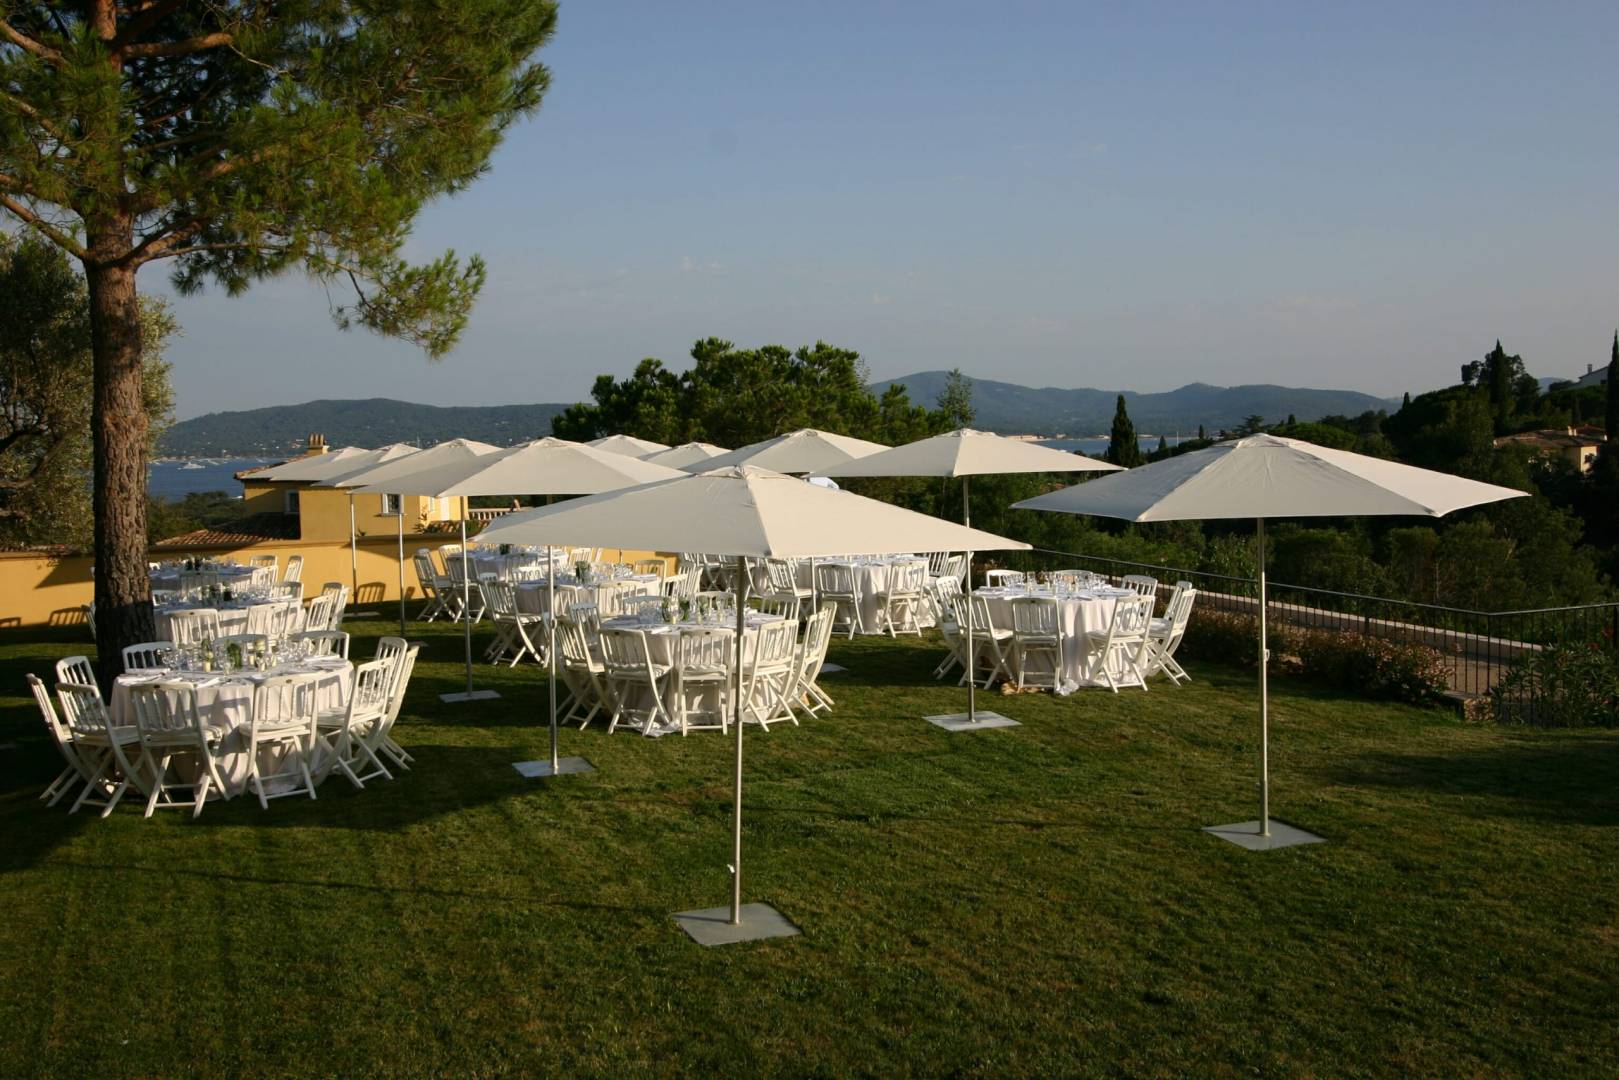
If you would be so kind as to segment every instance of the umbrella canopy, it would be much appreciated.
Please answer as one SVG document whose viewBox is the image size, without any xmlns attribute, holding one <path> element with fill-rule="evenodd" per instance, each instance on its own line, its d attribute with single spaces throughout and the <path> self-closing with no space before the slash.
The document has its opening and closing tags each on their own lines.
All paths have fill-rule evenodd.
<svg viewBox="0 0 1619 1080">
<path fill-rule="evenodd" d="M 643 460 L 678 469 L 685 469 L 691 466 L 701 465 L 711 459 L 729 452 L 727 448 L 704 442 L 689 442 L 668 449 L 647 455 Z"/>
<path fill-rule="evenodd" d="M 1011 439 L 992 433 L 963 428 L 869 455 L 841 465 L 819 470 L 828 475 L 839 477 L 889 477 L 910 476 L 951 477 L 1019 473 L 1120 471 L 1121 467 L 1111 463 L 1017 439 Z"/>
<path fill-rule="evenodd" d="M 671 449 L 667 445 L 653 441 L 620 434 L 616 434 L 592 440 L 584 444 L 597 449 L 634 458 L 644 458 L 652 454 Z"/>
<path fill-rule="evenodd" d="M 783 473 L 824 473 L 833 467 L 889 449 L 881 444 L 814 429 L 801 429 L 790 433 L 749 445 L 686 468 L 691 472 L 704 472 L 734 466 L 751 466 Z"/>
<path fill-rule="evenodd" d="M 1029 545 L 853 494 L 805 483 L 793 477 L 750 465 L 715 470 L 502 516 L 482 531 L 480 539 L 487 542 L 604 546 L 669 551 L 689 551 L 762 558 L 805 558 L 855 554 L 888 554 L 927 551 L 1025 549 Z"/>
<path fill-rule="evenodd" d="M 1256 523 L 1260 713 L 1260 815 L 1258 820 L 1208 830 L 1244 846 L 1261 849 L 1320 841 L 1319 837 L 1287 826 L 1273 838 L 1268 799 L 1268 606 L 1265 561 L 1264 519 L 1272 517 L 1367 516 L 1441 516 L 1457 509 L 1522 496 L 1524 492 L 1291 439 L 1255 434 L 1015 503 L 1014 508 L 1114 517 L 1137 522 L 1200 519 L 1254 518 Z"/>
<path fill-rule="evenodd" d="M 357 467 L 369 460 L 375 462 L 369 455 L 376 455 L 378 451 L 357 447 L 349 446 L 319 454 L 303 456 L 277 465 L 253 471 L 250 475 L 256 480 L 305 481 L 322 479 L 344 467 Z"/>
<path fill-rule="evenodd" d="M 425 492 L 407 491 L 397 486 L 387 487 L 368 487 L 374 483 L 385 484 L 436 467 L 467 461 L 497 452 L 501 449 L 490 444 L 464 439 L 455 439 L 440 443 L 420 451 L 361 469 L 335 475 L 328 483 L 333 486 L 351 489 L 363 489 L 371 493 L 400 494 L 428 494 Z"/>
<path fill-rule="evenodd" d="M 1136 522 L 1204 519 L 1406 515 L 1437 517 L 1465 507 L 1522 496 L 1525 492 L 1273 435 L 1256 435 L 1233 440 L 1016 503 L 1013 507 L 1119 518 Z"/>
<path fill-rule="evenodd" d="M 361 492 L 399 492 L 439 497 L 567 494 L 593 493 L 686 476 L 680 471 L 584 444 L 548 437 L 514 447 L 409 470 L 402 475 L 365 483 L 357 489 Z"/>
</svg>

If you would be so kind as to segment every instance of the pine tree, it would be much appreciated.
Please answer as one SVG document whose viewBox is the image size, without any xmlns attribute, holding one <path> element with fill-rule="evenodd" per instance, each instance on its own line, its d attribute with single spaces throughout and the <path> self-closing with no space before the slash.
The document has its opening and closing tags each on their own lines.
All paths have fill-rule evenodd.
<svg viewBox="0 0 1619 1080">
<path fill-rule="evenodd" d="M 1105 455 L 1107 461 L 1125 468 L 1133 468 L 1139 466 L 1143 460 L 1137 435 L 1133 423 L 1128 415 L 1124 396 L 1120 394 L 1117 399 L 1116 410 L 1112 425 L 1109 445 Z"/>
<path fill-rule="evenodd" d="M 1404 394 L 1402 404 L 1402 409 L 1409 406 L 1411 402 L 1411 396 L 1408 390 Z"/>
<path fill-rule="evenodd" d="M 1201 441 L 1206 441 L 1207 438 L 1204 425 L 1200 424 L 1198 428 L 1198 433 L 1197 438 Z"/>
<path fill-rule="evenodd" d="M 962 373 L 958 367 L 949 372 L 946 384 L 937 399 L 937 410 L 947 430 L 970 427 L 976 413 L 972 403 L 972 381 Z"/>
<path fill-rule="evenodd" d="M 0 5 L 0 210 L 82 262 L 88 283 L 93 347 L 93 483 L 97 635 L 103 677 L 110 680 L 124 645 L 154 637 L 146 561 L 146 421 L 141 399 L 144 346 L 136 275 L 145 264 L 172 259 L 174 284 L 185 293 L 212 282 L 234 295 L 260 279 L 299 269 L 325 284 L 354 289 L 353 299 L 333 309 L 335 320 L 417 343 L 431 356 L 443 355 L 458 338 L 486 273 L 480 259 L 461 263 L 452 252 L 415 267 L 403 255 L 415 216 L 433 198 L 462 191 L 483 173 L 508 126 L 537 107 L 550 81 L 546 68 L 529 60 L 555 30 L 555 0 L 393 0 L 385 4 L 315 0 L 283 5 L 241 0 L 54 3 L 20 0 Z"/>
</svg>

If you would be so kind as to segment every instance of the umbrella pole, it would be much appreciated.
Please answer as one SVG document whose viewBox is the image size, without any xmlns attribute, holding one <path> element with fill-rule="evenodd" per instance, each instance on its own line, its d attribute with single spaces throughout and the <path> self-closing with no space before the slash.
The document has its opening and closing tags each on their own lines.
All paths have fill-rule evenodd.
<svg viewBox="0 0 1619 1080">
<path fill-rule="evenodd" d="M 463 499 L 461 526 L 461 556 L 463 571 L 463 584 L 462 588 L 466 686 L 466 691 L 441 695 L 441 700 L 447 702 L 458 702 L 499 698 L 500 694 L 493 690 L 473 690 L 471 621 L 470 604 L 470 559 L 467 548 L 466 505 Z"/>
<path fill-rule="evenodd" d="M 1260 731 L 1261 737 L 1259 754 L 1260 774 L 1260 798 L 1259 835 L 1269 837 L 1270 825 L 1268 810 L 1268 670 L 1269 655 L 1267 637 L 1268 613 L 1264 519 L 1260 518 L 1256 520 L 1257 573 L 1259 613 L 1258 629 L 1260 712 Z"/>
<path fill-rule="evenodd" d="M 403 525 L 404 520 L 403 503 L 403 496 L 400 496 L 400 509 L 398 520 L 398 560 L 400 624 L 400 636 L 404 637 L 406 633 L 406 597 L 405 574 L 405 551 Z"/>
<path fill-rule="evenodd" d="M 737 927 L 741 922 L 742 821 L 743 711 L 742 705 L 746 601 L 748 581 L 742 556 L 738 555 L 736 562 L 737 583 L 736 592 L 737 617 L 736 622 L 736 685 L 733 710 L 736 733 L 734 770 L 732 894 L 730 924 Z"/>
<path fill-rule="evenodd" d="M 965 636 L 965 657 L 967 670 L 968 696 L 967 724 L 976 723 L 976 663 L 973 636 L 973 589 L 972 566 L 973 552 L 967 551 L 966 556 L 967 572 L 966 576 L 967 614 L 966 625 L 963 629 Z M 969 478 L 962 476 L 963 505 L 963 527 L 970 527 Z"/>
<path fill-rule="evenodd" d="M 351 493 L 348 498 L 350 519 L 351 561 L 351 596 L 358 602 L 357 557 L 357 539 L 356 516 L 354 498 Z"/>
<path fill-rule="evenodd" d="M 556 684 L 557 678 L 556 643 L 555 624 L 556 620 L 555 579 L 555 561 L 551 556 L 551 549 L 547 546 L 548 575 L 547 579 L 548 679 L 550 718 L 551 772 L 555 776 L 559 770 L 557 698 Z"/>
</svg>

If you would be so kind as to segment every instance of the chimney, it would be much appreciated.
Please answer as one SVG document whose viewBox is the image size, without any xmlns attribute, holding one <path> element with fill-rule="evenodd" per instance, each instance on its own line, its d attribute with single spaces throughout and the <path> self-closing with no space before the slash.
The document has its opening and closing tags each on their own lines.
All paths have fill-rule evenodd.
<svg viewBox="0 0 1619 1080">
<path fill-rule="evenodd" d="M 308 438 L 305 456 L 315 456 L 325 454 L 328 450 L 325 435 L 316 433 L 311 433 Z"/>
</svg>

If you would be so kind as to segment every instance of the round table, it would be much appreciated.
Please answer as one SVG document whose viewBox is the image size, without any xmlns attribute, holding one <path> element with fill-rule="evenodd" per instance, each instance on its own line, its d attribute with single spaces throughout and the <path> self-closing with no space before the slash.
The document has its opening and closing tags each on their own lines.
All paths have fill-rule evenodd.
<svg viewBox="0 0 1619 1080">
<path fill-rule="evenodd" d="M 212 575 L 222 588 L 236 588 L 249 582 L 257 575 L 263 575 L 266 586 L 274 582 L 274 573 L 271 569 L 237 565 L 207 567 L 195 571 L 185 570 L 177 566 L 165 565 L 149 572 L 150 587 L 155 590 L 177 592 L 181 587 L 182 575 L 202 574 Z"/>
<path fill-rule="evenodd" d="M 282 665 L 265 672 L 245 671 L 226 674 L 189 671 L 173 672 L 157 669 L 122 675 L 115 680 L 109 708 L 113 724 L 121 726 L 135 723 L 130 701 L 131 688 L 144 683 L 180 681 L 196 686 L 197 707 L 203 722 L 222 735 L 216 751 L 216 764 L 229 796 L 246 792 L 250 714 L 255 685 L 267 678 L 281 674 L 318 673 L 317 706 L 323 711 L 346 707 L 353 678 L 353 665 L 339 657 L 309 659 L 295 664 Z M 279 771 L 281 751 L 267 748 L 261 751 L 260 770 L 266 775 Z M 195 763 L 178 759 L 170 766 L 181 779 L 195 779 Z M 267 792 L 290 790 L 297 782 L 267 782 Z M 315 775 L 317 780 L 323 779 L 329 763 Z"/>
<path fill-rule="evenodd" d="M 690 631 L 721 631 L 733 640 L 733 647 L 726 652 L 726 667 L 729 674 L 729 684 L 734 686 L 736 674 L 734 640 L 736 630 L 734 616 L 722 623 L 700 623 L 685 621 L 673 623 L 646 623 L 633 616 L 603 619 L 603 629 L 644 631 L 648 654 L 654 664 L 668 667 L 673 677 L 677 654 L 677 644 L 681 634 Z M 744 652 L 751 656 L 750 642 L 755 641 L 760 626 L 781 621 L 780 616 L 749 611 L 744 625 Z M 769 687 L 755 687 L 752 704 L 761 709 L 769 707 Z M 688 693 L 685 708 L 690 711 L 703 711 L 692 706 L 700 704 L 701 695 L 711 689 L 711 685 Z M 678 703 L 671 699 L 673 678 L 669 686 L 659 690 L 671 715 L 678 716 Z M 650 707 L 650 698 L 643 693 L 644 700 L 631 702 L 638 710 Z"/>
<path fill-rule="evenodd" d="M 1081 687 L 1102 685 L 1099 668 L 1093 668 L 1086 634 L 1108 631 L 1118 599 L 1134 594 L 1122 589 L 1099 589 L 1066 594 L 1057 598 L 1061 636 L 1061 665 L 1054 682 L 1057 694 L 1067 694 Z M 995 629 L 1010 630 L 1014 627 L 1012 605 L 1015 598 L 1051 598 L 1055 595 L 1050 588 L 1016 586 L 1000 588 L 980 588 L 974 594 L 984 599 Z M 1039 676 L 1029 681 L 1044 683 L 1052 678 L 1049 654 L 1037 651 L 1028 656 L 1029 668 L 1024 677 Z M 1002 646 L 1008 666 L 1016 676 L 1018 672 L 1018 657 L 1008 641 Z M 1117 676 L 1124 674 L 1115 661 L 1112 671 Z"/>
</svg>

